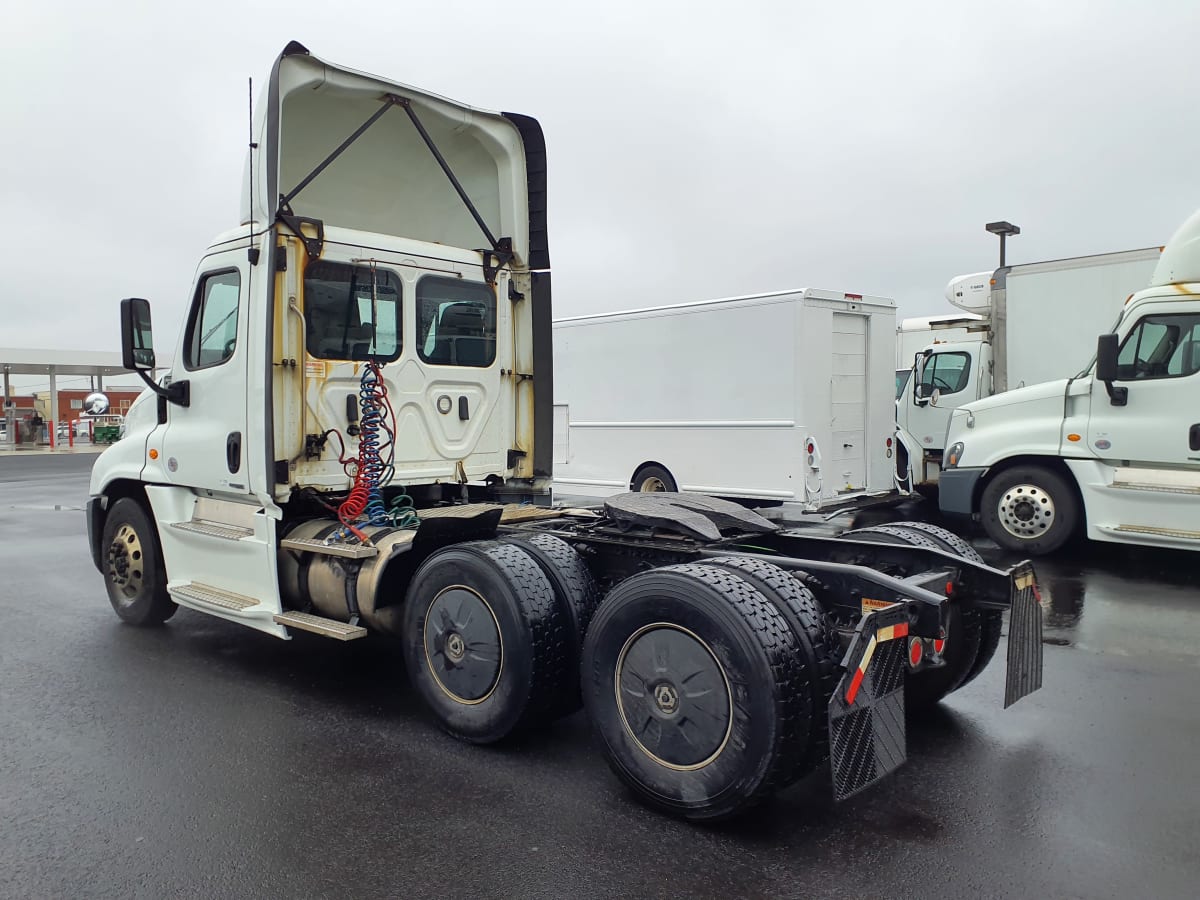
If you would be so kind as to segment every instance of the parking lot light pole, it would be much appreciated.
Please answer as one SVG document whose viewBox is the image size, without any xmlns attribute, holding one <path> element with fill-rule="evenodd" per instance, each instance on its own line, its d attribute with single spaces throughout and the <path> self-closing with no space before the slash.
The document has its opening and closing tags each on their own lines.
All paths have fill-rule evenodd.
<svg viewBox="0 0 1200 900">
<path fill-rule="evenodd" d="M 1005 221 L 998 221 L 986 224 L 985 229 L 990 233 L 998 235 L 1000 239 L 1000 260 L 999 265 L 1002 269 L 1005 265 L 1006 253 L 1006 237 L 1021 234 L 1021 229 L 1009 222 Z"/>
</svg>

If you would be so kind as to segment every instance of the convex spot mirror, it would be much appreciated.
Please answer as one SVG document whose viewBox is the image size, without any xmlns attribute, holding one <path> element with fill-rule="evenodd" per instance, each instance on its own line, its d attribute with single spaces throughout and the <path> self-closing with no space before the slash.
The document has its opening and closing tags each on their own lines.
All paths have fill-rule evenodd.
<svg viewBox="0 0 1200 900">
<path fill-rule="evenodd" d="M 121 330 L 123 367 L 137 372 L 155 369 L 155 356 L 153 346 L 150 303 L 146 300 L 141 298 L 126 298 L 121 301 Z"/>
</svg>

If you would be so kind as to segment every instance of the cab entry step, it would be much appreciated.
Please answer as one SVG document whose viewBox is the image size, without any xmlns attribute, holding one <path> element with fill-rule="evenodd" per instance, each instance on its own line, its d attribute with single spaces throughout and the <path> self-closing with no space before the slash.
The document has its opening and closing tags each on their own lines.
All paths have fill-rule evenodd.
<svg viewBox="0 0 1200 900">
<path fill-rule="evenodd" d="M 366 628 L 303 612 L 290 611 L 274 615 L 273 619 L 276 623 L 289 627 L 295 628 L 338 640 L 345 641 L 365 637 L 368 633 Z"/>
</svg>

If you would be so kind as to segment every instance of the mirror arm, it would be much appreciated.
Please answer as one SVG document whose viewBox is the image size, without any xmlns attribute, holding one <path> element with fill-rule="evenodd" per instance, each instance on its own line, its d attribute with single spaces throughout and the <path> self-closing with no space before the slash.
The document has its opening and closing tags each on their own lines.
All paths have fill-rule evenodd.
<svg viewBox="0 0 1200 900">
<path fill-rule="evenodd" d="M 186 380 L 178 381 L 172 381 L 170 385 L 165 388 L 158 384 L 147 375 L 145 370 L 138 369 L 134 370 L 156 396 L 170 403 L 185 407 L 190 407 L 190 382 Z"/>
<path fill-rule="evenodd" d="M 1112 382 L 1105 380 L 1104 384 L 1112 406 L 1126 406 L 1128 401 L 1128 388 L 1123 386 L 1114 386 Z"/>
</svg>

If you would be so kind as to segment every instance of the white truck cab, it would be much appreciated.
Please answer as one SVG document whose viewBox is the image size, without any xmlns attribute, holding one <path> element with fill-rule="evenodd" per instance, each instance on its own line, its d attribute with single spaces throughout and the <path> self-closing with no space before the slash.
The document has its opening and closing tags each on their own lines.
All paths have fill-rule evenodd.
<svg viewBox="0 0 1200 900">
<path fill-rule="evenodd" d="M 400 485 L 417 505 L 450 496 L 549 502 L 551 440 L 550 294 L 546 239 L 544 146 L 537 122 L 525 116 L 485 112 L 321 61 L 293 42 L 276 61 L 262 99 L 245 175 L 241 225 L 215 237 L 197 267 L 169 387 L 147 381 L 158 403 L 141 400 L 129 411 L 125 439 L 101 456 L 92 470 L 90 520 L 99 546 L 106 519 L 120 498 L 138 498 L 156 520 L 169 575 L 165 585 L 173 601 L 285 637 L 275 547 L 285 509 L 320 502 L 321 492 L 349 487 L 357 435 L 365 431 L 363 394 L 373 393 L 374 440 L 392 460 L 376 479 Z M 154 365 L 148 302 L 131 300 L 122 304 L 129 367 L 149 371 Z M 373 364 L 381 367 L 377 384 L 363 376 Z"/>
<path fill-rule="evenodd" d="M 940 479 L 939 502 L 945 514 L 978 516 L 990 537 L 1006 548 L 1025 554 L 1047 553 L 1059 547 L 1080 527 L 1094 540 L 1200 550 L 1200 216 L 1198 212 L 1181 227 L 1162 252 L 1148 287 L 1129 298 L 1113 333 L 1099 336 L 1097 358 L 1075 377 L 1042 383 L 965 405 L 954 412 L 946 439 L 948 446 Z"/>
</svg>

